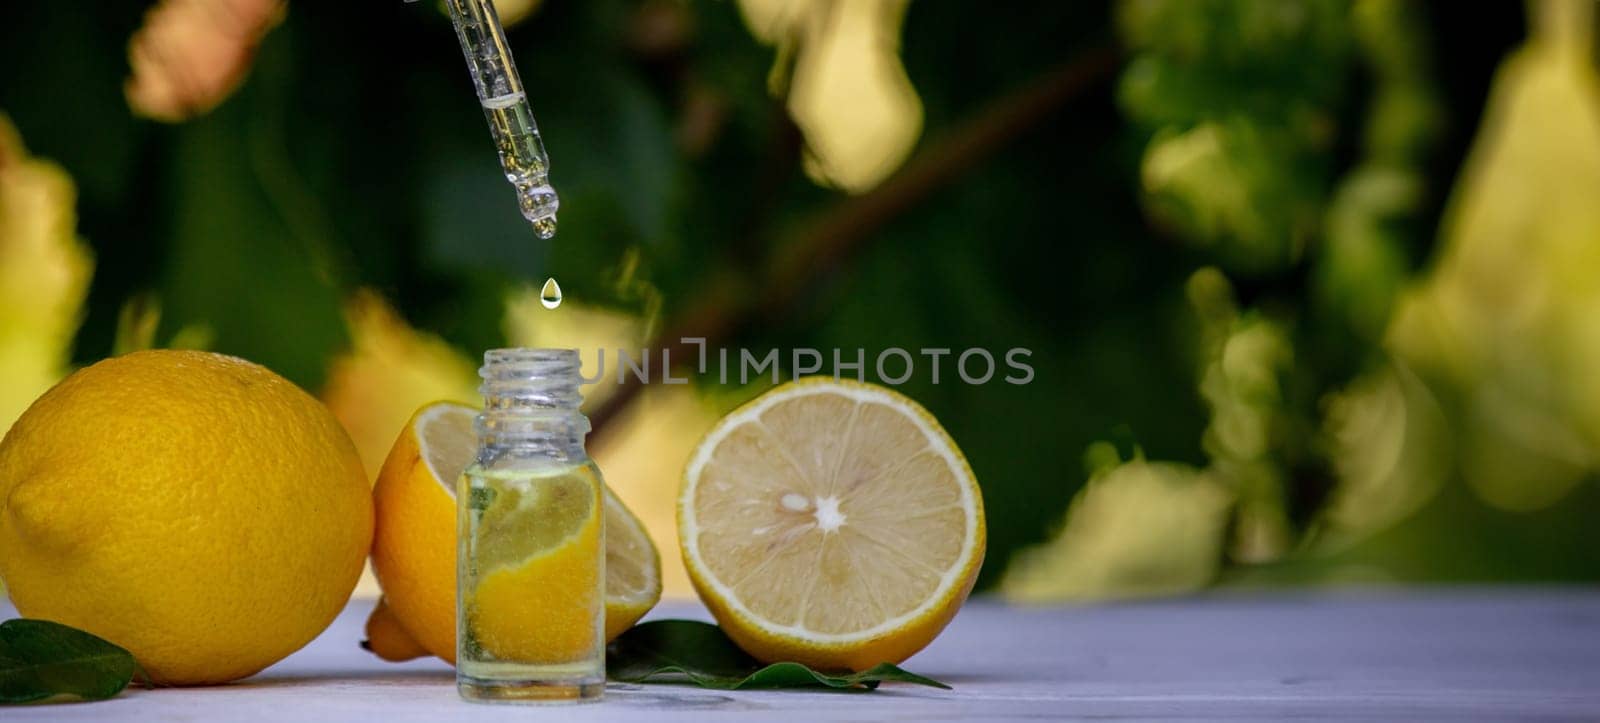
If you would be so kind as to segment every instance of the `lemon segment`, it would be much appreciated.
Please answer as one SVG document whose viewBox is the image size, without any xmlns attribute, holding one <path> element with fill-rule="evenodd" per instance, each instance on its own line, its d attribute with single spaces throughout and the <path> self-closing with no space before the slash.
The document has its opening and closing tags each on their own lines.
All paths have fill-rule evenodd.
<svg viewBox="0 0 1600 723">
<path fill-rule="evenodd" d="M 485 472 L 469 467 L 463 477 L 476 479 L 474 493 L 493 496 L 481 517 L 475 557 L 477 566 L 485 574 L 498 568 L 514 567 L 566 548 L 570 539 L 600 518 L 595 512 L 600 503 L 593 491 L 600 481 L 589 467 L 554 470 L 555 474 L 521 471 L 509 472 Z"/>
<path fill-rule="evenodd" d="M 731 414 L 710 431 L 691 458 L 679 500 L 679 521 L 685 564 L 697 591 L 730 636 L 754 656 L 767 661 L 794 660 L 818 667 L 863 669 L 881 662 L 899 662 L 922 648 L 943 629 L 969 593 L 982 560 L 986 536 L 979 487 L 955 444 L 924 409 L 904 396 L 877 386 L 819 377 L 777 387 Z"/>
</svg>

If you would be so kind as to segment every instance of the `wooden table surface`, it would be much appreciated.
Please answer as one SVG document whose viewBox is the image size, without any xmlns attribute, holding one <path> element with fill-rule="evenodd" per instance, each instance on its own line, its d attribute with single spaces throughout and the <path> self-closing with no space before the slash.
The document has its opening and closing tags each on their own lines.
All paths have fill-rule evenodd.
<svg viewBox="0 0 1600 723">
<path fill-rule="evenodd" d="M 1053 609 L 1014 608 L 986 599 L 970 602 L 942 637 L 904 666 L 953 684 L 952 692 L 890 684 L 873 693 L 768 691 L 724 692 L 677 686 L 612 684 L 600 704 L 538 708 L 465 704 L 456 697 L 451 669 L 433 660 L 388 665 L 357 647 L 371 601 L 355 601 L 314 643 L 256 677 L 230 685 L 194 689 L 130 690 L 107 702 L 0 708 L 0 720 L 302 721 L 569 720 L 973 720 L 1086 718 L 1264 720 L 1304 717 L 1341 720 L 1600 720 L 1600 588 L 1433 589 L 1216 595 L 1193 599 Z M 707 617 L 697 604 L 682 602 L 662 605 L 651 617 Z"/>
</svg>

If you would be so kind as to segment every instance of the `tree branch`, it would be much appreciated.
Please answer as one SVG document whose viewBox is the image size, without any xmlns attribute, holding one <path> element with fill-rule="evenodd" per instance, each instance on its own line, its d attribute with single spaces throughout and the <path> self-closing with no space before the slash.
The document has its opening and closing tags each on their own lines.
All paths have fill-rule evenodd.
<svg viewBox="0 0 1600 723">
<path fill-rule="evenodd" d="M 698 298 L 646 348 L 666 350 L 678 366 L 696 357 L 699 346 L 682 342 L 684 338 L 706 339 L 706 348 L 715 348 L 749 324 L 784 317 L 817 277 L 847 261 L 882 227 L 950 183 L 1025 132 L 1049 119 L 1062 105 L 1112 75 L 1118 64 L 1117 54 L 1110 47 L 1099 47 L 1044 75 L 1028 85 L 1002 97 L 928 147 L 887 180 L 866 194 L 842 200 L 800 227 L 789 244 L 768 263 L 760 284 L 753 287 L 730 273 L 715 275 Z M 591 444 L 602 437 L 646 385 L 635 382 L 622 384 L 591 414 Z M 760 289 L 762 297 L 752 302 L 750 288 Z"/>
</svg>

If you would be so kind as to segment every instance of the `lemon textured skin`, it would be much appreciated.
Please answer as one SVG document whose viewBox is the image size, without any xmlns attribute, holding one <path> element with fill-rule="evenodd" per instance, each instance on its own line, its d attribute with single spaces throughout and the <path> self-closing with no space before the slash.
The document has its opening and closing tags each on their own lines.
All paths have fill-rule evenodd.
<svg viewBox="0 0 1600 723">
<path fill-rule="evenodd" d="M 986 548 L 986 524 L 980 495 L 976 497 L 975 553 L 956 573 L 957 584 L 931 602 L 922 614 L 882 634 L 843 642 L 823 642 L 773 630 L 769 625 L 741 612 L 712 585 L 713 575 L 689 549 L 690 532 L 686 527 L 686 509 L 692 502 L 692 489 L 686 468 L 677 507 L 682 556 L 692 587 L 730 639 L 753 657 L 765 663 L 796 661 L 820 670 L 843 670 L 862 671 L 883 662 L 899 663 L 923 649 L 943 631 L 970 594 L 982 565 Z M 971 480 L 971 468 L 955 444 L 933 416 L 913 400 L 890 389 L 847 379 L 827 377 L 807 377 L 775 387 L 731 412 L 705 435 L 709 440 L 724 426 L 742 423 L 746 412 L 759 406 L 766 397 L 800 387 L 816 386 L 870 388 L 887 396 L 922 418 L 952 451 Z"/>
<path fill-rule="evenodd" d="M 349 437 L 320 402 L 268 369 L 235 357 L 195 351 L 144 351 L 110 359 L 76 372 L 35 401 L 0 443 L 0 575 L 21 615 L 52 620 L 92 632 L 131 651 L 155 683 L 177 685 L 219 683 L 249 676 L 305 645 L 335 619 L 357 581 L 373 529 L 371 497 L 359 459 Z"/>
<path fill-rule="evenodd" d="M 381 596 L 369 617 L 365 627 L 366 639 L 361 646 L 386 661 L 399 662 L 423 656 L 428 654 L 399 623 Z"/>
<path fill-rule="evenodd" d="M 416 431 L 416 419 L 433 404 L 418 409 L 399 436 L 384 463 L 374 487 L 376 523 L 372 552 L 373 569 L 388 607 L 399 624 L 427 652 L 454 665 L 456 654 L 456 505 L 454 497 L 444 486 L 456 480 L 437 481 L 421 454 Z"/>
</svg>

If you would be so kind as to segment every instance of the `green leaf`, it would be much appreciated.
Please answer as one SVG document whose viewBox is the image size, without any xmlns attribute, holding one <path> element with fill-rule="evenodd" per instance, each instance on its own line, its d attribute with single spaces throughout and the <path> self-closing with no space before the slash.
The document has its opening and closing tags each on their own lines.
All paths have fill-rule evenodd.
<svg viewBox="0 0 1600 723">
<path fill-rule="evenodd" d="M 70 696 L 88 700 L 111 698 L 128 685 L 138 668 L 134 657 L 126 650 L 94 635 L 58 623 L 31 619 L 12 619 L 0 624 L 0 704 L 24 703 L 60 696 Z"/>
<path fill-rule="evenodd" d="M 641 624 L 624 633 L 611 644 L 607 657 L 608 676 L 613 680 L 636 683 L 674 683 L 689 682 L 713 689 L 823 687 L 837 689 L 874 689 L 883 681 L 907 682 L 945 689 L 950 687 L 933 679 L 911 673 L 886 662 L 859 673 L 822 673 L 796 662 L 780 662 L 764 666 L 737 647 L 718 626 L 691 620 L 659 620 Z"/>
</svg>

